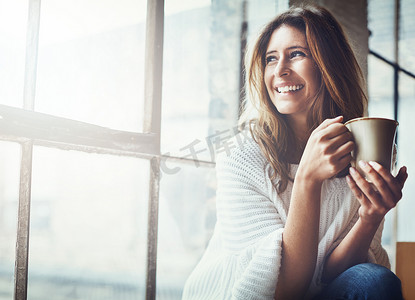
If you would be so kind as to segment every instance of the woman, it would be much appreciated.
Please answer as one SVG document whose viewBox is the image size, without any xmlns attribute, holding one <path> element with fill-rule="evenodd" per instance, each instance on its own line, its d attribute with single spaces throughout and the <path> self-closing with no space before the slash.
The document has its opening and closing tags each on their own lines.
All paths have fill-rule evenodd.
<svg viewBox="0 0 415 300">
<path fill-rule="evenodd" d="M 257 116 L 249 121 L 249 128 L 253 138 L 227 155 L 219 156 L 217 162 L 217 223 L 213 237 L 202 259 L 186 283 L 183 299 L 320 299 L 401 299 L 400 281 L 388 268 L 389 264 L 387 255 L 381 244 L 381 235 L 384 216 L 401 199 L 403 186 L 407 176 L 406 168 L 402 166 L 396 178 L 375 162 L 360 162 L 366 176 L 372 181 L 372 186 L 353 168 L 349 168 L 354 144 L 350 133 L 343 124 L 347 120 L 362 116 L 366 105 L 361 72 L 341 27 L 329 12 L 323 8 L 312 6 L 292 8 L 269 23 L 258 37 L 247 65 L 247 83 L 250 99 L 257 111 Z"/>
</svg>

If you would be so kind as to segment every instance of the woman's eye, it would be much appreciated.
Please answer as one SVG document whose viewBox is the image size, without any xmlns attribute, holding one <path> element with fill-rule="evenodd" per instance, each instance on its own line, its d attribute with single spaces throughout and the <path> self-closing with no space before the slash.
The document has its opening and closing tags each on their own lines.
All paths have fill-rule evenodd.
<svg viewBox="0 0 415 300">
<path fill-rule="evenodd" d="M 277 61 L 277 58 L 274 56 L 270 56 L 266 57 L 266 64 L 268 64 L 272 62 Z"/>
<path fill-rule="evenodd" d="M 306 55 L 304 52 L 300 51 L 294 51 L 290 54 L 290 58 L 301 57 L 305 57 Z"/>
</svg>

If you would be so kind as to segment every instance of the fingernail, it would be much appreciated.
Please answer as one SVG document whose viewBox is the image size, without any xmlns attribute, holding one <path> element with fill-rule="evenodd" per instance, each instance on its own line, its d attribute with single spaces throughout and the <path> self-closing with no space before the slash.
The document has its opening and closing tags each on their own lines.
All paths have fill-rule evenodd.
<svg viewBox="0 0 415 300">
<path fill-rule="evenodd" d="M 377 162 L 373 161 L 370 161 L 369 163 L 372 167 L 377 168 L 380 166 Z"/>
<path fill-rule="evenodd" d="M 366 168 L 367 167 L 367 163 L 361 160 L 360 162 L 359 160 L 359 164 L 361 168 Z"/>
<path fill-rule="evenodd" d="M 350 175 L 347 175 L 346 178 L 347 182 L 350 183 L 351 183 L 351 179 Z"/>
<path fill-rule="evenodd" d="M 354 175 L 355 173 L 356 175 L 356 170 L 352 167 L 350 167 L 349 170 L 350 174 Z"/>
</svg>

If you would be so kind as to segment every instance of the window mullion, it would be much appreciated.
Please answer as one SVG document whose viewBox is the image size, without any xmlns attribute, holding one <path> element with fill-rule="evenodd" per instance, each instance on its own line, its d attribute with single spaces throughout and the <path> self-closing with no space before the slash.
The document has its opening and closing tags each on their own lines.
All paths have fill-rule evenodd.
<svg viewBox="0 0 415 300">
<path fill-rule="evenodd" d="M 144 96 L 145 100 L 144 109 L 144 133 L 155 133 L 160 135 L 161 125 L 161 110 L 162 88 L 163 49 L 164 23 L 164 0 L 148 0 L 147 7 L 146 37 L 145 64 L 145 77 Z"/>
<path fill-rule="evenodd" d="M 159 148 L 155 148 L 159 137 L 155 134 L 147 134 L 121 131 L 107 128 L 82 122 L 49 115 L 37 112 L 10 107 L 0 104 L 0 140 L 19 141 L 32 140 L 35 145 L 45 145 L 65 149 L 78 149 L 82 151 L 125 155 L 141 157 L 156 155 L 159 153 Z"/>
<path fill-rule="evenodd" d="M 15 277 L 14 300 L 27 300 L 28 272 L 29 240 L 30 214 L 31 185 L 32 171 L 33 141 L 29 140 L 30 141 L 22 143 L 19 196 L 18 217 L 18 223 L 16 245 Z M 23 107 L 28 110 L 34 110 L 36 82 L 37 62 L 40 16 L 40 6 L 41 0 L 30 0 L 29 3 L 26 41 L 26 55 L 23 100 Z"/>
<path fill-rule="evenodd" d="M 395 0 L 394 13 L 394 54 L 395 64 L 396 64 L 394 68 L 394 116 L 395 120 L 398 120 L 398 112 L 399 92 L 399 88 L 398 90 L 399 82 L 399 68 L 396 66 L 399 66 L 399 32 L 400 10 L 400 0 Z"/>
<path fill-rule="evenodd" d="M 151 161 L 149 191 L 148 218 L 147 260 L 146 283 L 146 300 L 154 300 L 156 296 L 157 242 L 158 228 L 159 193 L 160 171 L 160 146 L 161 124 L 161 111 L 162 89 L 163 55 L 164 15 L 164 0 L 147 0 L 146 40 L 145 63 L 145 80 L 144 93 L 145 100 L 143 128 L 145 133 L 152 133 L 157 136 L 156 143 L 157 154 Z"/>
<path fill-rule="evenodd" d="M 32 170 L 32 160 L 33 146 L 32 142 L 27 142 L 22 144 L 21 164 L 20 175 L 19 200 L 18 213 L 18 225 L 17 230 L 16 251 L 15 274 L 15 287 L 14 300 L 23 300 L 27 299 L 28 262 L 30 215 L 31 186 Z"/>
<path fill-rule="evenodd" d="M 38 47 L 39 37 L 40 15 L 40 10 L 41 0 L 29 0 L 28 22 L 27 26 L 26 49 L 25 76 L 24 83 L 24 97 L 23 97 L 25 109 L 33 110 L 35 101 L 36 78 L 37 68 Z"/>
</svg>

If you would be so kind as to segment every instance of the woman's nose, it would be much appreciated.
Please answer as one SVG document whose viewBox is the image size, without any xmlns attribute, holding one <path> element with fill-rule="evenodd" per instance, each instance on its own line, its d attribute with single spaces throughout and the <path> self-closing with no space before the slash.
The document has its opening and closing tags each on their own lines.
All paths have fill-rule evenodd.
<svg viewBox="0 0 415 300">
<path fill-rule="evenodd" d="M 290 71 L 288 64 L 285 60 L 286 59 L 280 59 L 277 64 L 274 71 L 274 75 L 278 77 L 283 77 L 288 75 Z"/>
</svg>

